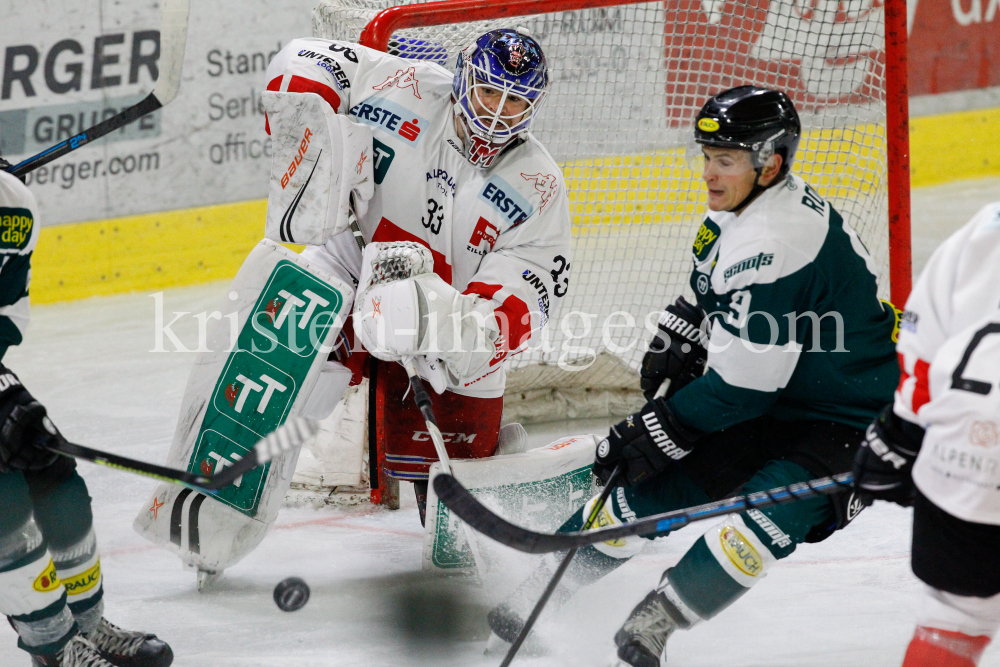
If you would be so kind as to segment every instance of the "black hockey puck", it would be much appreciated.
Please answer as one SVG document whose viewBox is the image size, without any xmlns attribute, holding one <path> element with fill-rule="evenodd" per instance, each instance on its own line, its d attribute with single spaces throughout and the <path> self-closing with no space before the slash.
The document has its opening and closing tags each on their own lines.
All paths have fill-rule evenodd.
<svg viewBox="0 0 1000 667">
<path fill-rule="evenodd" d="M 289 612 L 295 611 L 300 609 L 308 602 L 310 594 L 310 590 L 306 582 L 302 579 L 298 577 L 289 577 L 278 583 L 274 589 L 273 595 L 275 603 L 282 611 Z"/>
</svg>

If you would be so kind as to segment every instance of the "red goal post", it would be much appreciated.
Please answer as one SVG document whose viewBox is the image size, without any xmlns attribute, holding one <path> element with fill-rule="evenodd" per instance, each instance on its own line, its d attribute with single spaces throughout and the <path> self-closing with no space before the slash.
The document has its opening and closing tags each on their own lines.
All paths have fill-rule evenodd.
<svg viewBox="0 0 1000 667">
<path fill-rule="evenodd" d="M 706 209 L 702 186 L 686 169 L 682 155 L 695 113 L 707 97 L 725 88 L 748 83 L 781 88 L 792 96 L 803 120 L 803 139 L 793 169 L 835 204 L 872 254 L 882 295 L 902 307 L 911 287 L 906 0 L 661 0 L 637 3 L 614 0 L 322 0 L 313 13 L 313 35 L 350 41 L 393 53 L 392 36 L 398 35 L 445 46 L 448 67 L 454 67 L 456 53 L 476 35 L 493 27 L 527 26 L 541 42 L 549 61 L 553 86 L 533 131 L 562 167 L 570 195 L 574 242 L 570 288 L 560 320 L 549 323 L 551 349 L 527 351 L 513 357 L 506 396 L 513 416 L 526 421 L 628 413 L 636 404 L 642 346 L 629 343 L 648 336 L 641 318 L 660 310 L 678 294 L 689 291 L 690 245 Z M 566 319 L 575 313 L 594 313 L 596 325 L 589 326 Z"/>
<path fill-rule="evenodd" d="M 885 82 L 889 212 L 889 271 L 892 302 L 902 308 L 912 286 L 912 273 L 910 209 L 909 123 L 908 98 L 907 7 L 905 0 L 885 0 Z M 438 2 L 395 6 L 381 11 L 362 31 L 358 43 L 385 52 L 392 35 L 401 29 L 505 18 L 633 4 L 616 0 L 446 0 Z"/>
</svg>

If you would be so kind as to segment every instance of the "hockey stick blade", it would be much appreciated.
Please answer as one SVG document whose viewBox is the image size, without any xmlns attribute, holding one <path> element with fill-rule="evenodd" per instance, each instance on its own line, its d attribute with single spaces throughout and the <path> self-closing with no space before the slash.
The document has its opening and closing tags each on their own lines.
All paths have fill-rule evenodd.
<svg viewBox="0 0 1000 667">
<path fill-rule="evenodd" d="M 301 446 L 316 430 L 316 424 L 301 418 L 293 418 L 254 445 L 253 449 L 242 459 L 215 475 L 204 475 L 150 463 L 64 441 L 48 448 L 57 453 L 108 467 L 170 483 L 181 484 L 211 495 L 217 491 L 228 486 L 245 473 L 266 463 L 279 454 Z"/>
<path fill-rule="evenodd" d="M 213 490 L 221 489 L 231 484 L 244 474 L 293 449 L 297 449 L 317 431 L 318 425 L 313 421 L 300 417 L 295 417 L 290 419 L 272 433 L 256 443 L 251 451 L 240 460 L 212 477 L 206 488 Z"/>
<path fill-rule="evenodd" d="M 556 533 L 542 533 L 529 530 L 511 523 L 495 514 L 481 503 L 451 475 L 438 474 L 434 480 L 435 494 L 459 518 L 473 528 L 501 544 L 526 553 L 538 554 L 563 551 L 609 540 L 635 535 L 645 535 L 677 529 L 691 522 L 751 509 L 771 506 L 804 499 L 850 491 L 853 485 L 853 476 L 850 472 L 808 481 L 642 518 L 628 524 L 584 532 Z"/>
<path fill-rule="evenodd" d="M 162 55 L 158 63 L 159 73 L 153 91 L 136 104 L 72 137 L 20 162 L 7 170 L 14 175 L 20 177 L 81 147 L 131 123 L 145 115 L 165 106 L 175 98 L 179 88 L 186 43 L 190 0 L 165 0 L 162 4 L 160 42 Z"/>
</svg>

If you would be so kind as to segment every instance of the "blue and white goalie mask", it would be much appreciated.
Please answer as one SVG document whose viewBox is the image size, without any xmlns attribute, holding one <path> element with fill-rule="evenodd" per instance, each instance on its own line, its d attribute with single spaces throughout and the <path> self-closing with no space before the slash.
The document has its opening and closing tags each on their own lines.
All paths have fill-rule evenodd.
<svg viewBox="0 0 1000 667">
<path fill-rule="evenodd" d="M 453 88 L 456 114 L 466 130 L 465 153 L 471 164 L 484 168 L 490 167 L 506 146 L 528 131 L 543 102 L 548 84 L 546 60 L 539 43 L 523 28 L 493 30 L 481 36 L 459 54 Z"/>
</svg>

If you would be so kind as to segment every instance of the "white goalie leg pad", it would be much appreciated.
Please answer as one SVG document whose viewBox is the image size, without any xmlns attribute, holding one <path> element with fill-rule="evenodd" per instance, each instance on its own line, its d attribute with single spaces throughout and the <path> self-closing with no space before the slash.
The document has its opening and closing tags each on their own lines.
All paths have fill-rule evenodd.
<svg viewBox="0 0 1000 667">
<path fill-rule="evenodd" d="M 620 526 L 636 520 L 636 516 L 628 504 L 624 488 L 619 486 L 613 491 L 600 511 L 590 530 L 615 526 Z M 610 540 L 591 545 L 598 551 L 613 558 L 626 559 L 630 558 L 641 552 L 647 542 L 644 538 L 637 536 L 629 536 Z M 583 511 L 584 524 L 592 514 L 600 493 L 589 500 L 586 504 Z"/>
<path fill-rule="evenodd" d="M 974 637 L 984 635 L 992 638 L 1000 626 L 1000 594 L 987 598 L 961 596 L 945 592 L 924 584 L 917 615 L 917 625 L 920 626 L 961 633 Z"/>
<path fill-rule="evenodd" d="M 272 137 L 272 159 L 265 236 L 276 241 L 319 245 L 350 227 L 349 214 L 352 192 L 356 215 L 361 216 L 367 211 L 367 203 L 374 193 L 373 158 L 373 134 L 369 127 L 334 112 L 326 101 L 314 93 L 294 93 L 266 91 L 260 95 L 267 114 Z"/>
<path fill-rule="evenodd" d="M 558 529 L 566 515 L 579 507 L 581 503 L 592 491 L 592 467 L 598 439 L 590 434 L 562 438 L 545 446 L 523 452 L 477 459 L 452 459 L 452 472 L 475 497 L 509 521 L 538 531 L 547 532 Z M 442 471 L 439 461 L 430 467 L 424 546 L 424 570 L 471 571 L 478 565 L 468 544 L 468 529 L 448 508 L 438 501 L 434 488 L 433 478 Z M 487 565 L 497 559 L 502 562 L 507 550 L 495 548 L 489 540 L 479 539 L 480 557 Z"/>
<path fill-rule="evenodd" d="M 768 570 L 777 560 L 764 542 L 757 537 L 756 533 L 747 526 L 740 515 L 731 514 L 721 523 L 708 530 L 704 535 L 704 539 L 710 551 L 723 569 L 728 574 L 738 583 L 746 588 L 750 588 L 763 578 Z"/>
<path fill-rule="evenodd" d="M 259 440 L 302 411 L 313 400 L 311 396 L 355 294 L 352 287 L 319 270 L 298 255 L 265 238 L 251 252 L 231 285 L 227 310 L 236 310 L 217 321 L 209 320 L 207 348 L 196 360 L 183 397 L 181 412 L 166 465 L 213 475 L 245 455 Z M 237 562 L 257 545 L 275 519 L 294 472 L 298 449 L 277 454 L 268 464 L 242 476 L 235 483 L 210 497 L 176 485 L 160 484 L 141 508 L 133 526 L 141 536 L 178 554 L 187 566 L 215 573 Z M 231 348 L 231 327 L 238 331 L 235 346 Z"/>
</svg>

